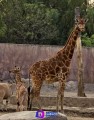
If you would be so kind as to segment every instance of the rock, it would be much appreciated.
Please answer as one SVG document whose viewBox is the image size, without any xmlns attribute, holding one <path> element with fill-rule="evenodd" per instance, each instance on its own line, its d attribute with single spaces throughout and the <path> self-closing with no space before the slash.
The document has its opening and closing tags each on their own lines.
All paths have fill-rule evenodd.
<svg viewBox="0 0 94 120">
<path fill-rule="evenodd" d="M 22 78 L 21 80 L 25 83 L 25 87 L 27 87 L 28 89 L 29 85 L 29 79 L 26 79 Z M 31 82 L 31 79 L 30 80 Z"/>
<path fill-rule="evenodd" d="M 51 117 L 53 116 L 47 117 L 43 118 L 45 119 L 39 119 L 42 120 L 68 120 L 66 116 L 64 114 L 60 113 L 58 113 L 58 115 Z"/>
<path fill-rule="evenodd" d="M 72 91 L 77 90 L 77 82 L 73 81 L 68 81 L 70 82 L 66 82 L 66 86 L 65 90 L 68 91 Z"/>
<path fill-rule="evenodd" d="M 45 111 L 44 113 L 44 117 L 41 119 L 42 118 L 38 118 L 36 117 L 37 113 L 36 111 L 20 111 L 22 112 L 17 112 L 5 114 L 0 116 L 0 120 L 40 120 L 38 119 L 42 120 L 67 120 L 67 119 L 66 115 L 62 114 L 63 113 L 58 113 L 54 116 L 47 117 L 46 114 L 48 111 Z M 51 111 L 50 110 L 50 112 L 51 112 Z"/>
<path fill-rule="evenodd" d="M 10 98 L 10 104 L 15 105 L 17 104 L 16 95 L 12 95 Z"/>
</svg>

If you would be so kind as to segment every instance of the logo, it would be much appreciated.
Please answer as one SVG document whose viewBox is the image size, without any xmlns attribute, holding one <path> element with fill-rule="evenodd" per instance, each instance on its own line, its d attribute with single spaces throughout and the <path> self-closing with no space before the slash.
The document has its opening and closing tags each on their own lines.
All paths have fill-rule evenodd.
<svg viewBox="0 0 94 120">
<path fill-rule="evenodd" d="M 46 117 L 51 117 L 49 116 L 53 117 L 59 114 L 56 112 L 48 112 L 50 111 L 46 112 Z"/>
<path fill-rule="evenodd" d="M 59 114 L 57 113 L 59 112 L 54 112 L 48 111 L 45 113 L 44 111 L 40 110 L 36 112 L 36 118 L 44 118 L 45 116 L 48 117 L 53 117 Z"/>
<path fill-rule="evenodd" d="M 36 112 L 36 117 L 39 118 L 44 118 L 44 111 L 41 110 Z"/>
</svg>

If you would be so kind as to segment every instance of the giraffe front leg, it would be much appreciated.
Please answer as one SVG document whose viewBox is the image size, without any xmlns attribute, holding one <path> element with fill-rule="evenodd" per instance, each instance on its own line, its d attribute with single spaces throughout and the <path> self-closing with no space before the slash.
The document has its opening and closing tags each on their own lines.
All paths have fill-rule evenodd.
<svg viewBox="0 0 94 120">
<path fill-rule="evenodd" d="M 60 85 L 59 84 L 58 93 L 57 93 L 57 104 L 56 104 L 56 110 L 57 110 L 57 112 L 59 112 L 59 103 L 60 103 L 60 97 L 61 97 L 61 89 L 60 89 Z M 60 84 L 60 83 L 59 83 Z"/>
<path fill-rule="evenodd" d="M 20 106 L 20 111 L 23 111 L 24 109 L 24 107 L 22 103 Z"/>
<path fill-rule="evenodd" d="M 23 102 L 24 104 L 24 111 L 27 111 L 28 105 L 28 97 L 27 92 L 24 96 Z"/>
<path fill-rule="evenodd" d="M 64 91 L 62 91 L 61 96 L 61 111 L 63 111 L 63 107 L 64 97 Z"/>
<path fill-rule="evenodd" d="M 64 99 L 64 95 L 65 85 L 64 79 L 63 82 L 61 84 L 61 111 L 65 112 L 63 110 Z"/>
<path fill-rule="evenodd" d="M 59 106 L 60 96 L 58 91 L 57 97 L 57 101 L 56 108 L 57 112 L 59 112 Z"/>
<path fill-rule="evenodd" d="M 19 112 L 20 110 L 20 102 L 18 94 L 17 95 L 16 97 L 17 101 L 17 107 L 16 111 Z"/>
<path fill-rule="evenodd" d="M 22 110 L 23 112 L 24 108 L 23 104 L 25 99 L 24 97 L 24 93 L 21 97 L 20 95 L 19 101 L 20 105 L 19 108 L 21 112 Z"/>
<path fill-rule="evenodd" d="M 64 93 L 62 90 L 62 88 L 60 88 L 57 95 L 57 107 L 56 105 L 57 109 L 57 112 L 59 112 L 59 101 L 61 105 L 61 111 L 63 111 L 63 105 Z"/>
</svg>

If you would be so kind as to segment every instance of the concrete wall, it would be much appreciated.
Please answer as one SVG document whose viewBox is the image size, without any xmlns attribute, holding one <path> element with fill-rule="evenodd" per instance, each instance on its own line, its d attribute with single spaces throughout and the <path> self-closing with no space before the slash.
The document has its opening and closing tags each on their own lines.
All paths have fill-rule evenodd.
<svg viewBox="0 0 94 120">
<path fill-rule="evenodd" d="M 12 44 L 0 44 L 0 79 L 7 80 L 9 79 L 10 80 L 14 78 L 14 77 L 11 73 L 11 79 L 8 71 L 16 65 L 16 66 L 20 66 L 22 70 L 22 77 L 27 78 L 28 78 L 28 71 L 29 67 L 37 61 L 42 60 L 48 59 L 55 55 L 61 48 L 64 48 L 61 46 L 50 46 L 38 45 L 34 45 Z M 83 48 L 83 56 L 84 72 L 84 80 L 85 82 L 94 83 L 94 48 Z M 74 55 L 72 60 L 71 67 L 70 75 L 68 79 L 69 80 L 77 81 L 77 58 L 76 53 L 74 50 Z"/>
</svg>

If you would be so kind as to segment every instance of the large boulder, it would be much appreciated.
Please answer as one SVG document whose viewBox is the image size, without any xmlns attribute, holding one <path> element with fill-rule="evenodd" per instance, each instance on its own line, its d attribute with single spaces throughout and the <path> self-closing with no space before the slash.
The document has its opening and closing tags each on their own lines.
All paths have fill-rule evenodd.
<svg viewBox="0 0 94 120">
<path fill-rule="evenodd" d="M 49 116 L 51 117 L 47 116 L 46 117 L 46 113 L 49 111 L 45 111 L 44 113 L 44 117 L 42 119 L 40 118 L 35 117 L 37 116 L 37 112 L 35 111 L 20 111 L 22 112 L 17 112 L 5 114 L 0 116 L 0 120 L 40 120 L 38 119 L 43 120 L 67 120 L 67 118 L 64 114 L 60 113 L 58 113 L 54 116 Z"/>
</svg>

